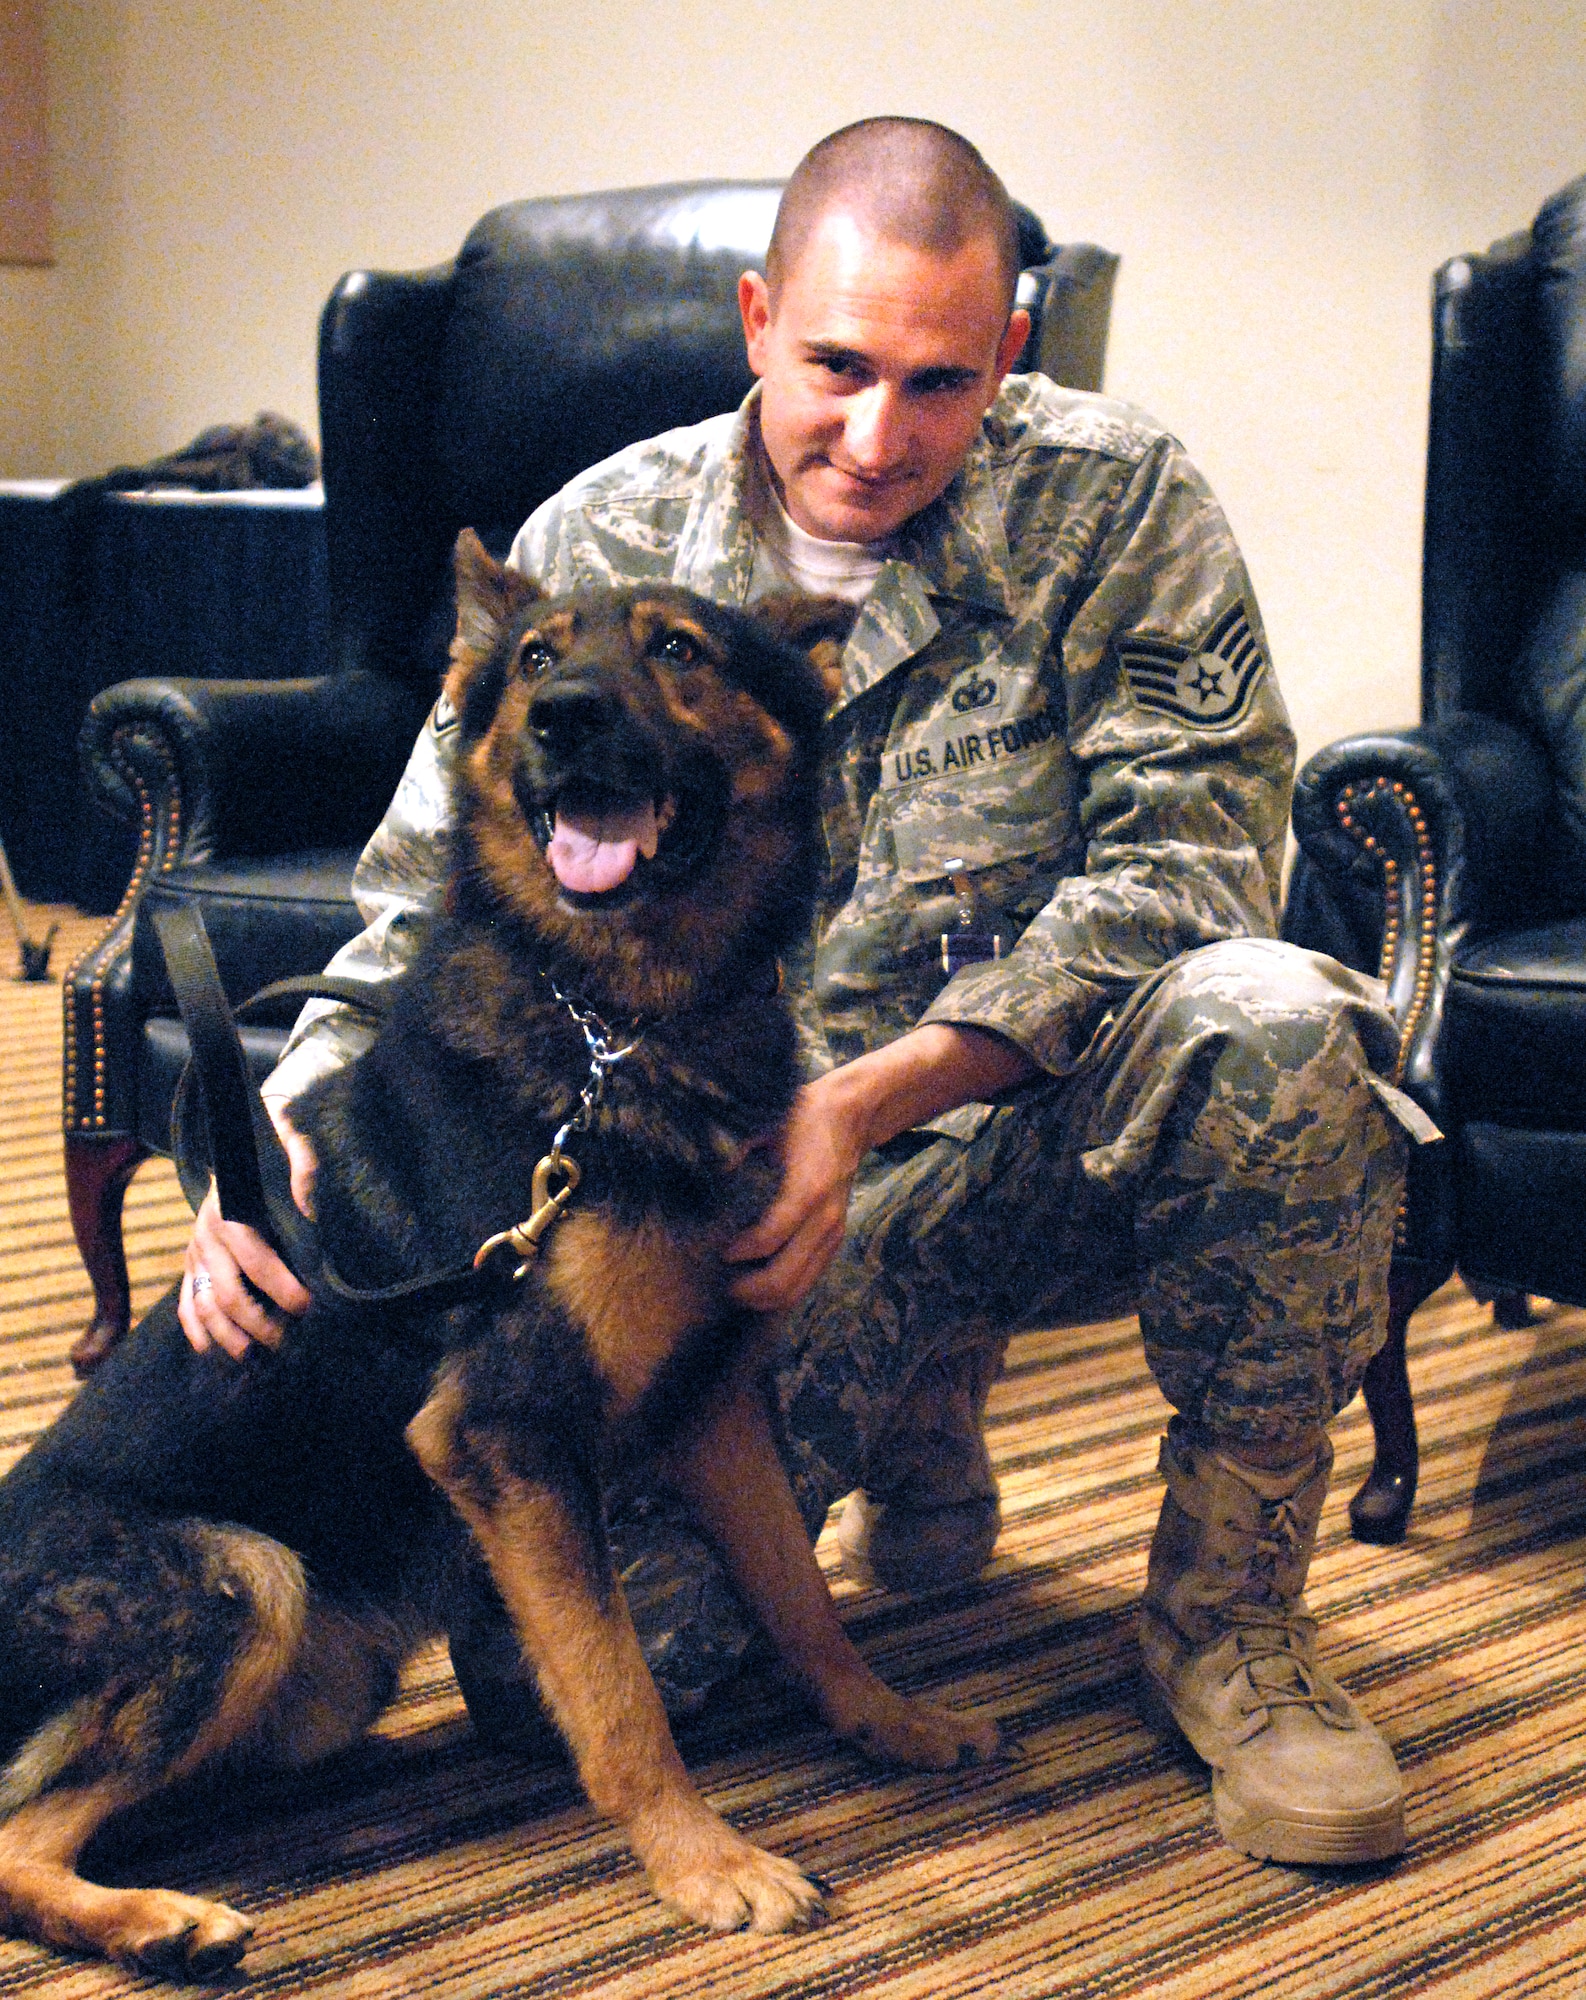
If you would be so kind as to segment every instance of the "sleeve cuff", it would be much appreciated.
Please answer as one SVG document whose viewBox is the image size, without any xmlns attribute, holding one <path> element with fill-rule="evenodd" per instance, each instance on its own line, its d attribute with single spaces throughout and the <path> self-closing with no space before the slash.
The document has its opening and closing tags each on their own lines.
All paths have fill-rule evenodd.
<svg viewBox="0 0 1586 2000">
<path fill-rule="evenodd" d="M 998 1034 L 1010 1041 L 1042 1070 L 1055 1077 L 1073 1073 L 1090 1042 L 1098 1017 L 1110 998 L 1105 988 L 1051 966 L 1025 969 L 1015 956 L 966 968 L 956 973 L 921 1017 L 921 1022 L 973 1028 Z"/>
<path fill-rule="evenodd" d="M 374 1037 L 373 1025 L 355 1012 L 331 1003 L 323 1014 L 308 1022 L 300 1020 L 291 1045 L 261 1086 L 261 1096 L 266 1103 L 287 1104 L 301 1096 L 314 1082 L 344 1067 L 369 1047 Z"/>
</svg>

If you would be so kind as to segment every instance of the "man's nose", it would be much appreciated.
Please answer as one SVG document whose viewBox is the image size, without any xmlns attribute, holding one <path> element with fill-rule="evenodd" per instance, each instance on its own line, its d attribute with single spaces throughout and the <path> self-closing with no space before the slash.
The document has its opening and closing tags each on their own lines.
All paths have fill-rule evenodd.
<svg viewBox="0 0 1586 2000">
<path fill-rule="evenodd" d="M 907 455 L 909 442 L 906 411 L 899 393 L 887 383 L 874 383 L 852 398 L 847 411 L 844 436 L 847 453 L 854 469 L 868 473 L 886 472 L 901 464 Z"/>
</svg>

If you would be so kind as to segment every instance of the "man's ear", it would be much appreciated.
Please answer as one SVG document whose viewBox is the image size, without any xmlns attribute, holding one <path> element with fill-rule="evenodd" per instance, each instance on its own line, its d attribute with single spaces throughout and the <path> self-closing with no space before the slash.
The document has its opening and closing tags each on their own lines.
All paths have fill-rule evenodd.
<svg viewBox="0 0 1586 2000">
<path fill-rule="evenodd" d="M 478 665 L 488 658 L 512 619 L 522 608 L 546 596 L 539 584 L 494 561 L 473 529 L 465 528 L 458 537 L 454 553 L 457 623 L 450 649 L 452 665 L 445 686 L 455 705 L 459 702 L 461 689 Z"/>
<path fill-rule="evenodd" d="M 760 272 L 750 269 L 742 274 L 738 282 L 738 302 L 745 340 L 746 355 L 750 369 L 757 376 L 764 374 L 767 356 L 766 352 L 772 316 L 767 280 Z"/>
<path fill-rule="evenodd" d="M 824 682 L 829 700 L 835 699 L 840 687 L 843 650 L 859 614 L 859 605 L 832 596 L 813 596 L 794 590 L 770 592 L 748 607 L 750 615 L 809 656 Z"/>
<path fill-rule="evenodd" d="M 996 381 L 999 386 L 1023 350 L 1028 340 L 1032 323 L 1030 313 L 1024 307 L 1016 307 L 1012 310 L 1000 341 L 996 361 Z"/>
</svg>

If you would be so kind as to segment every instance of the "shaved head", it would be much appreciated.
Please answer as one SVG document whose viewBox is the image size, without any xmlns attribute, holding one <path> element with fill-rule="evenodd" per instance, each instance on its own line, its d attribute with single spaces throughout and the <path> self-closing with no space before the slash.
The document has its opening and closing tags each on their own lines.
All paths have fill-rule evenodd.
<svg viewBox="0 0 1586 2000">
<path fill-rule="evenodd" d="M 767 254 L 766 279 L 773 304 L 816 228 L 830 213 L 845 213 L 871 235 L 940 258 L 951 257 L 975 239 L 993 243 L 1011 309 L 1019 272 L 1018 231 L 1012 203 L 1001 181 L 969 142 L 945 126 L 913 118 L 877 117 L 851 124 L 817 143 L 794 170 L 782 197 Z"/>
</svg>

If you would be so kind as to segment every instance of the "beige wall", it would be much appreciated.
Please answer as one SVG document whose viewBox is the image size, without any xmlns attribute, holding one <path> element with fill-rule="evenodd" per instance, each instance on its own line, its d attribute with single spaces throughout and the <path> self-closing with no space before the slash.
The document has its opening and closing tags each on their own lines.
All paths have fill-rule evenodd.
<svg viewBox="0 0 1586 2000">
<path fill-rule="evenodd" d="M 447 257 L 483 208 L 516 195 L 707 174 L 783 174 L 813 137 L 853 117 L 888 109 L 938 117 L 966 131 L 1057 235 L 1098 239 L 1123 253 L 1108 384 L 1175 426 L 1214 481 L 1245 547 L 1305 749 L 1347 728 L 1413 716 L 1429 274 L 1436 261 L 1521 225 L 1550 190 L 1586 165 L 1586 32 L 1579 0 L 1180 1 L 924 0 L 914 8 L 647 0 L 47 0 L 57 268 L 0 272 L 0 474 L 84 472 L 173 448 L 205 424 L 276 407 L 312 427 L 314 317 L 336 275 L 356 263 L 408 268 Z"/>
</svg>

